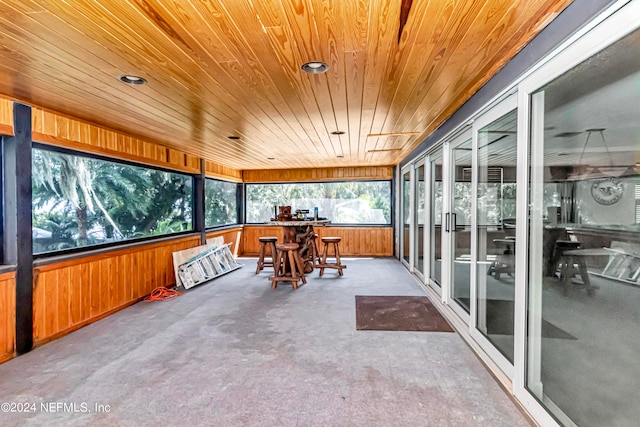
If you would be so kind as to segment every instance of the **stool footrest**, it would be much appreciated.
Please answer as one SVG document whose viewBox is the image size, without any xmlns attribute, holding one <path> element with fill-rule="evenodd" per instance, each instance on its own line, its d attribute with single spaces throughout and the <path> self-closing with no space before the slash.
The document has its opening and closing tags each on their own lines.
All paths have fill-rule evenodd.
<svg viewBox="0 0 640 427">
<path fill-rule="evenodd" d="M 346 269 L 347 267 L 346 265 L 342 265 L 333 263 L 334 264 L 328 263 L 326 264 L 316 264 L 315 268 L 337 268 Z"/>
</svg>

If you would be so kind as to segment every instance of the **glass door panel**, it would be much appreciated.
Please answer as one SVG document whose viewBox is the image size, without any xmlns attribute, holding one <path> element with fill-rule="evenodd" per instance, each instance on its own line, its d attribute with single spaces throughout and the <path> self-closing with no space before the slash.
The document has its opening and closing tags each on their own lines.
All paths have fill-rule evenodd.
<svg viewBox="0 0 640 427">
<path fill-rule="evenodd" d="M 469 313 L 470 309 L 471 226 L 472 210 L 472 190 L 471 186 L 472 168 L 472 141 L 465 136 L 462 143 L 452 147 L 451 160 L 452 196 L 450 214 L 445 219 L 445 231 L 451 231 L 451 257 L 450 261 L 451 275 L 451 297 L 464 312 Z"/>
<path fill-rule="evenodd" d="M 402 243 L 402 258 L 408 265 L 410 261 L 410 226 L 411 220 L 410 197 L 410 178 L 411 174 L 410 171 L 406 171 L 402 177 Z"/>
<path fill-rule="evenodd" d="M 640 340 L 634 338 L 640 330 L 640 130 L 640 30 L 636 30 L 545 85 L 531 96 L 531 118 L 528 249 L 526 387 L 556 417 L 565 425 L 596 426 L 637 426 L 640 419 L 640 407 L 633 397 L 637 396 L 640 373 Z"/>
<path fill-rule="evenodd" d="M 429 262 L 430 266 L 429 271 L 430 284 L 436 289 L 440 289 L 442 281 L 442 228 L 443 206 L 443 163 L 442 148 L 435 153 L 429 156 L 429 167 L 430 179 L 428 183 L 430 187 L 429 220 L 429 244 L 431 245 L 429 253 Z"/>
<path fill-rule="evenodd" d="M 424 278 L 425 267 L 424 262 L 424 244 L 425 238 L 424 234 L 425 220 L 425 169 L 424 160 L 420 160 L 419 163 L 415 169 L 415 183 L 414 188 L 415 196 L 414 198 L 416 206 L 415 211 L 415 222 L 416 226 L 414 230 L 415 239 L 414 266 L 414 271 L 422 278 Z"/>
<path fill-rule="evenodd" d="M 514 311 L 515 283 L 516 181 L 517 135 L 517 114 L 515 109 L 480 129 L 477 134 L 477 167 L 476 238 L 477 245 L 476 302 L 476 327 L 485 338 L 495 347 L 513 364 L 514 356 Z"/>
</svg>

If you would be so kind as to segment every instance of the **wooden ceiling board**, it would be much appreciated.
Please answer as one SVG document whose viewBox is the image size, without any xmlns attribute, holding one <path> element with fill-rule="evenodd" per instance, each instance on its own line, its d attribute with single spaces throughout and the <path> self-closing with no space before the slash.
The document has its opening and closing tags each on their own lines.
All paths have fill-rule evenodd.
<svg viewBox="0 0 640 427">
<path fill-rule="evenodd" d="M 502 0 L 479 2 L 472 0 L 413 0 L 399 41 L 401 2 L 389 0 L 135 0 L 70 0 L 66 1 L 6 0 L 0 3 L 0 94 L 15 99 L 209 159 L 233 169 L 300 168 L 397 164 L 499 69 L 554 16 L 567 6 L 571 0 Z M 326 61 L 330 67 L 326 74 L 308 75 L 299 70 L 304 61 Z M 126 86 L 117 79 L 120 74 L 137 74 L 149 80 L 146 86 Z M 371 133 L 413 132 L 417 135 L 367 137 Z M 229 135 L 238 135 L 241 140 L 228 140 Z"/>
<path fill-rule="evenodd" d="M 543 21 L 553 12 L 549 10 L 541 10 L 532 2 L 516 5 L 509 1 L 487 2 L 483 10 L 460 43 L 462 54 L 455 58 L 450 58 L 444 65 L 448 68 L 460 70 L 459 78 L 453 81 L 443 73 L 439 73 L 438 81 L 434 85 L 441 85 L 442 90 L 428 89 L 438 98 L 425 97 L 420 106 L 410 109 L 411 120 L 399 126 L 415 126 L 426 130 L 428 134 L 436 128 L 470 97 L 498 71 L 506 64 L 505 58 L 510 58 L 532 38 L 533 34 L 529 30 L 528 24 L 524 23 L 522 18 L 535 15 L 536 10 L 540 15 L 537 20 Z M 495 49 L 494 45 L 503 45 L 509 40 L 516 40 L 510 44 L 510 51 L 503 49 Z M 497 13 L 496 6 L 501 4 L 503 13 Z M 527 40 L 521 40 L 524 32 Z M 487 26 L 492 30 L 486 31 Z M 565 6 L 571 2 L 566 2 Z"/>
<path fill-rule="evenodd" d="M 394 126 L 407 98 L 396 96 L 401 88 L 411 88 L 415 85 L 415 81 L 424 65 L 421 59 L 423 46 L 420 42 L 418 35 L 427 35 L 434 30 L 434 27 L 428 28 L 421 32 L 415 27 L 419 26 L 427 12 L 437 17 L 441 11 L 437 10 L 444 2 L 417 2 L 410 15 L 405 26 L 396 50 L 388 64 L 388 68 L 385 73 L 386 77 L 379 94 L 377 105 L 388 106 L 388 109 L 378 109 L 374 117 L 370 133 L 378 133 L 395 132 Z M 376 145 L 372 148 L 376 148 L 381 139 L 376 139 Z M 393 105 L 401 104 L 399 109 Z"/>
<path fill-rule="evenodd" d="M 312 117 L 317 135 L 326 147 L 327 155 L 333 158 L 341 151 L 339 139 L 330 133 L 336 130 L 335 114 L 328 80 L 331 75 L 340 72 L 336 68 L 336 64 L 332 65 L 329 58 L 323 55 L 321 47 L 326 41 L 321 40 L 316 24 L 317 19 L 311 1 L 297 0 L 290 2 L 283 2 L 283 6 L 288 22 L 292 23 L 292 40 L 295 40 L 296 56 L 300 60 L 296 72 L 302 78 L 297 87 L 300 91 L 304 105 L 315 106 L 317 113 L 313 112 Z M 300 66 L 304 63 L 312 61 L 323 61 L 329 63 L 330 68 L 327 73 L 316 75 L 300 73 Z"/>
<path fill-rule="evenodd" d="M 299 70 L 301 64 L 309 61 L 308 55 L 300 51 L 299 46 L 290 27 L 283 27 L 270 27 L 266 29 L 271 38 L 272 46 L 278 57 L 295 96 L 288 99 L 299 100 L 292 108 L 296 113 L 296 117 L 306 129 L 311 126 L 308 141 L 300 141 L 308 147 L 304 151 L 308 151 L 312 145 L 317 152 L 322 154 L 325 159 L 333 149 L 330 135 L 326 130 L 320 108 L 316 99 L 313 83 L 317 86 L 317 82 L 322 76 L 307 75 Z M 286 12 L 281 8 L 279 22 L 287 21 Z"/>
<path fill-rule="evenodd" d="M 113 81 L 113 74 L 101 72 L 103 68 L 108 68 L 110 72 L 115 68 L 107 62 L 110 51 L 106 50 L 97 54 L 89 53 L 97 47 L 87 50 L 88 55 L 83 57 L 72 56 L 60 48 L 67 47 L 73 52 L 82 52 L 74 49 L 73 40 L 78 38 L 78 34 L 71 34 L 67 37 L 62 37 L 55 31 L 48 34 L 47 40 L 36 39 L 35 34 L 43 33 L 35 21 L 31 27 L 31 31 L 25 34 L 23 39 L 15 42 L 23 45 L 23 51 L 34 56 L 28 58 L 27 63 L 23 63 L 19 68 L 24 74 L 24 70 L 34 73 L 44 72 L 40 75 L 52 75 L 56 76 L 55 80 L 65 86 L 61 88 L 61 94 L 75 95 L 80 94 L 77 99 L 72 99 L 71 103 L 78 103 L 79 99 L 92 96 L 98 98 L 105 96 L 100 102 L 113 103 L 109 106 L 114 115 L 121 111 L 118 107 L 122 102 L 123 97 L 135 109 L 127 114 L 122 114 L 123 118 L 135 114 L 138 109 L 148 114 L 160 114 L 163 121 L 171 121 L 177 124 L 184 123 L 184 116 L 175 116 L 173 110 L 155 108 L 153 104 L 142 101 L 137 102 L 136 96 L 139 92 L 133 92 L 132 88 L 120 85 L 107 92 Z M 33 14 L 34 17 L 43 18 L 49 27 L 55 27 L 56 18 L 42 14 Z M 94 80 L 97 92 L 82 82 Z M 37 68 L 29 67 L 29 63 L 38 63 L 42 65 Z M 143 91 L 151 91 L 150 87 L 139 88 Z M 109 96 L 109 93 L 116 93 L 114 97 Z M 57 56 L 50 52 L 58 52 Z M 7 21 L 3 21 L 3 28 Z M 59 28 L 68 28 L 66 25 Z M 56 89 L 55 85 L 52 90 Z"/>
<path fill-rule="evenodd" d="M 440 71 L 445 65 L 445 57 L 449 48 L 443 48 L 443 41 L 452 36 L 443 33 L 442 29 L 452 26 L 458 19 L 458 15 L 454 14 L 450 4 L 435 1 L 429 3 L 429 8 L 425 11 L 425 15 L 439 17 L 439 20 L 428 28 L 422 27 L 429 24 L 429 20 L 423 20 L 419 22 L 420 27 L 413 29 L 415 33 L 423 35 L 424 39 L 416 42 L 408 60 L 407 65 L 401 78 L 403 84 L 397 85 L 389 115 L 380 132 L 390 132 L 396 129 L 414 130 L 422 133 L 419 139 L 424 139 L 432 130 L 420 123 L 410 122 L 407 118 L 411 119 L 422 100 L 418 96 L 427 96 L 433 89 L 433 83 Z M 413 94 L 419 94 L 409 102 L 405 101 Z M 455 78 L 461 78 L 457 69 Z M 405 152 L 397 153 L 404 156 Z M 412 31 L 410 26 L 407 31 Z"/>
<path fill-rule="evenodd" d="M 444 9 L 440 10 L 438 21 L 435 26 L 437 30 L 432 33 L 425 48 L 426 57 L 414 60 L 425 64 L 420 78 L 415 85 L 412 94 L 402 106 L 403 110 L 398 121 L 394 125 L 394 129 L 419 130 L 427 133 L 431 131 L 418 127 L 421 123 L 416 120 L 410 120 L 414 117 L 421 117 L 425 114 L 419 110 L 428 108 L 438 99 L 447 87 L 447 82 L 453 79 L 462 79 L 466 76 L 460 74 L 460 70 L 458 66 L 447 68 L 447 64 L 452 57 L 456 59 L 457 49 L 470 25 L 478 15 L 485 2 L 468 2 L 464 5 L 458 5 L 455 1 L 445 5 Z M 462 59 L 466 61 L 468 57 Z"/>
<path fill-rule="evenodd" d="M 224 110 L 229 111 L 233 111 L 230 106 L 238 104 L 229 94 L 228 99 L 228 105 L 224 106 Z M 235 117 L 225 117 L 223 113 L 218 113 L 212 116 L 210 114 L 209 117 L 217 121 L 216 116 L 219 115 L 228 120 L 237 120 L 238 115 Z M 183 95 L 177 93 L 172 96 L 172 100 L 180 99 Z M 272 127 L 268 125 L 264 125 L 262 129 L 267 130 Z M 122 85 L 124 90 L 128 90 L 139 89 L 137 88 L 127 88 Z M 211 98 L 220 98 L 220 95 L 216 94 Z M 267 133 L 266 135 L 273 138 L 273 133 Z M 188 99 L 185 98 L 183 102 L 188 104 Z M 188 125 L 188 121 L 183 119 L 182 122 L 186 122 Z M 140 88 L 141 91 L 147 88 L 147 87 L 143 88 Z M 216 128 L 219 128 L 219 125 L 215 125 Z M 193 91 L 198 92 L 198 88 Z M 233 132 L 229 132 L 230 135 Z M 216 82 L 211 82 L 214 84 Z M 167 136 L 170 137 L 171 135 Z M 240 104 L 243 105 L 245 104 Z"/>
<path fill-rule="evenodd" d="M 361 111 L 361 119 L 360 138 L 362 142 L 360 155 L 365 162 L 374 160 L 366 151 L 376 148 L 375 140 L 368 139 L 367 135 L 372 132 L 372 125 L 376 110 L 381 108 L 386 110 L 387 106 L 376 104 L 384 78 L 384 72 L 397 44 L 397 31 L 399 23 L 400 2 L 383 1 L 379 2 L 374 1 L 370 10 L 368 39 L 367 44 L 367 56 L 364 63 L 363 107 Z"/>
<path fill-rule="evenodd" d="M 288 120 L 291 127 L 295 127 L 300 130 L 293 143 L 302 151 L 312 146 L 321 152 L 326 150 L 317 138 L 313 138 L 308 135 L 316 135 L 314 125 L 309 118 L 310 114 L 318 115 L 319 111 L 305 109 L 304 99 L 296 88 L 307 88 L 308 84 L 296 78 L 302 77 L 299 69 L 300 59 L 296 57 L 295 46 L 292 42 L 293 38 L 287 27 L 280 26 L 261 28 L 267 36 L 251 41 L 252 45 L 260 44 L 260 51 L 269 51 L 275 58 L 271 61 L 260 61 L 258 55 L 256 55 L 255 65 L 265 65 L 265 74 L 271 81 L 275 90 L 272 98 L 278 103 L 278 108 Z M 249 13 L 244 10 L 236 10 L 242 3 L 230 1 L 228 6 L 233 13 L 242 14 Z M 260 18 L 262 10 L 258 5 L 258 10 L 252 9 L 250 16 L 254 15 L 258 18 L 257 22 L 262 26 Z M 274 16 L 277 12 L 272 10 L 265 13 L 270 16 Z M 280 12 L 284 18 L 284 10 L 280 7 Z M 258 30 L 253 35 L 262 33 Z M 299 83 L 294 86 L 291 81 Z M 257 2 L 261 6 L 264 2 Z"/>
<path fill-rule="evenodd" d="M 205 100 L 198 99 L 194 113 L 197 117 L 200 113 L 205 115 L 204 121 L 210 121 L 206 111 L 200 111 L 203 103 L 224 97 L 228 99 L 225 108 L 234 109 L 240 107 L 243 114 L 237 114 L 232 122 L 236 125 L 221 138 L 238 133 L 242 134 L 244 129 L 244 118 L 250 116 L 257 117 L 253 122 L 265 130 L 271 130 L 283 127 L 282 115 L 274 109 L 272 105 L 256 92 L 256 87 L 261 87 L 263 92 L 268 89 L 259 73 L 246 74 L 246 67 L 242 67 L 239 61 L 229 61 L 217 62 L 213 61 L 206 51 L 201 48 L 199 41 L 192 38 L 188 31 L 180 30 L 181 35 L 174 29 L 170 31 L 165 28 L 174 28 L 170 23 L 171 15 L 162 10 L 158 4 L 149 1 L 144 3 L 145 8 L 144 14 L 164 23 L 165 32 L 176 38 L 191 51 L 199 51 L 201 56 L 196 57 L 203 72 L 201 82 L 206 88 L 220 84 L 215 93 L 208 96 L 204 95 Z M 206 13 L 217 18 L 214 22 L 218 23 L 225 15 L 216 10 L 207 10 Z M 222 33 L 228 35 L 233 31 L 233 27 L 223 22 L 220 26 Z M 231 96 L 228 89 L 240 94 L 248 90 L 248 97 L 241 99 Z M 258 134 L 258 139 L 272 139 L 274 136 L 272 131 L 262 135 Z M 201 16 L 193 11 L 189 11 L 180 16 L 193 17 Z M 210 80 L 204 69 L 216 75 L 217 81 Z M 198 21 L 194 18 L 191 25 L 202 28 L 202 20 Z M 294 134 L 291 129 L 286 128 L 285 138 Z M 207 137 L 221 137 L 215 134 L 209 135 L 203 135 L 202 138 Z M 208 92 L 203 88 L 197 88 L 201 92 Z M 222 90 L 223 85 L 227 90 Z M 174 7 L 180 7 L 179 3 Z"/>
<path fill-rule="evenodd" d="M 345 146 L 343 161 L 356 165 L 367 163 L 365 151 L 366 134 L 362 134 L 362 115 L 365 74 L 364 65 L 367 57 L 368 25 L 372 0 L 358 0 L 360 1 L 347 2 L 342 11 L 344 46 L 344 59 L 345 91 L 348 123 L 345 136 L 341 137 Z"/>
<path fill-rule="evenodd" d="M 347 131 L 349 127 L 346 86 L 346 78 L 344 57 L 345 53 L 344 32 L 345 24 L 338 1 L 330 0 L 314 0 L 313 5 L 316 18 L 316 28 L 319 35 L 319 45 L 321 49 L 321 56 L 330 67 L 326 75 L 327 84 L 332 106 L 333 116 L 327 123 L 327 130 L 332 136 L 335 156 L 342 156 L 349 151 L 349 140 Z M 332 132 L 346 132 L 341 135 L 333 135 Z"/>
</svg>

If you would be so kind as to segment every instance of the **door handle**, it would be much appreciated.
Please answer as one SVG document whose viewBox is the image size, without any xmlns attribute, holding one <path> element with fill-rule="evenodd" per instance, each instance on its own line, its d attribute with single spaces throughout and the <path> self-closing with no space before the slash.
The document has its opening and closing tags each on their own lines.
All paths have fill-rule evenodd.
<svg viewBox="0 0 640 427">
<path fill-rule="evenodd" d="M 457 223 L 457 216 L 455 212 L 451 214 L 452 218 L 451 231 L 454 232 L 456 231 Z"/>
<path fill-rule="evenodd" d="M 448 232 L 450 231 L 449 226 L 449 218 L 450 214 L 447 212 L 445 215 L 445 231 Z"/>
</svg>

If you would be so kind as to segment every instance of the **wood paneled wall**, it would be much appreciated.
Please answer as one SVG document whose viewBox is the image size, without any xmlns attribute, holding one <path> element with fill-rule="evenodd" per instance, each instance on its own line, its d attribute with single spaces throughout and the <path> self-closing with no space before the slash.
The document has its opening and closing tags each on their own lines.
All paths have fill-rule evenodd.
<svg viewBox="0 0 640 427">
<path fill-rule="evenodd" d="M 243 182 L 290 182 L 337 181 L 360 180 L 385 180 L 392 179 L 392 166 L 383 166 L 381 167 L 357 167 L 290 169 L 266 170 L 243 170 Z"/>
<path fill-rule="evenodd" d="M 205 163 L 205 176 L 212 178 L 219 178 L 232 181 L 238 182 L 242 182 L 242 171 L 240 170 L 227 167 L 223 166 L 207 160 Z"/>
<path fill-rule="evenodd" d="M 13 103 L 11 100 L 4 98 L 0 98 L 0 135 L 13 135 Z"/>
<path fill-rule="evenodd" d="M 0 363 L 6 361 L 14 356 L 15 346 L 15 342 L 16 298 L 15 272 L 6 273 L 0 274 Z"/>
<path fill-rule="evenodd" d="M 255 226 L 245 225 L 243 232 L 243 256 L 258 256 L 260 246 L 258 238 L 264 236 L 274 236 L 278 238 L 278 242 L 282 242 L 284 237 L 283 232 L 283 228 L 278 226 Z"/>
<path fill-rule="evenodd" d="M 181 239 L 155 243 L 140 247 L 130 248 L 93 256 L 41 266 L 34 269 L 34 336 L 34 345 L 39 345 L 77 329 L 125 307 L 139 300 L 150 293 L 156 287 L 173 285 L 175 281 L 172 258 L 172 252 L 198 246 L 200 242 L 199 236 L 192 236 Z"/>
<path fill-rule="evenodd" d="M 237 257 L 243 255 L 243 227 L 239 227 L 235 228 L 216 231 L 207 233 L 207 238 L 218 237 L 223 237 L 225 243 L 232 243 L 230 249 L 234 256 Z"/>
<path fill-rule="evenodd" d="M 330 236 L 337 236 L 342 238 L 340 245 L 340 254 L 346 256 L 393 256 L 393 227 L 343 227 L 321 226 L 314 229 L 320 238 Z M 244 256 L 257 256 L 259 252 L 259 246 L 258 237 L 263 236 L 277 236 L 280 242 L 283 238 L 283 234 L 282 227 L 276 226 L 244 226 Z"/>
<path fill-rule="evenodd" d="M 32 113 L 33 133 L 32 137 L 34 141 L 55 145 L 82 151 L 170 168 L 191 173 L 200 173 L 200 158 L 153 142 L 146 141 L 111 130 L 33 107 Z"/>
</svg>

